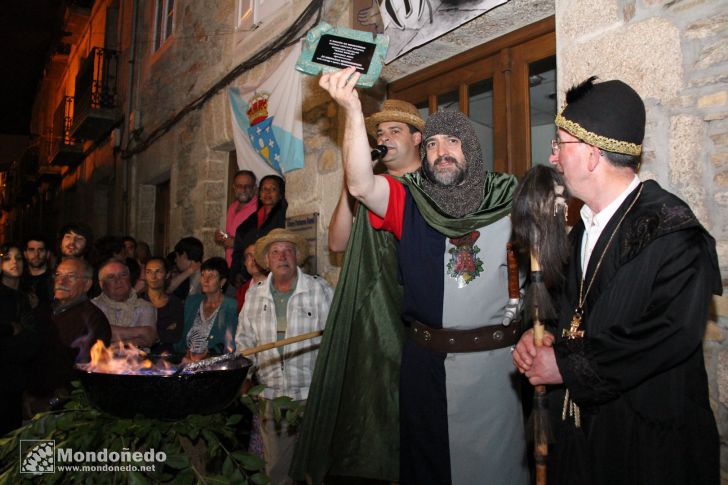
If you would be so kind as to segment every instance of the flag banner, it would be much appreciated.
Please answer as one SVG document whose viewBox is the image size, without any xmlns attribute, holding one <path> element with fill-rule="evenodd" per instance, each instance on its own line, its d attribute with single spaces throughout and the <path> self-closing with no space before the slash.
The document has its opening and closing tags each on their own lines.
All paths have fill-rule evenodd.
<svg viewBox="0 0 728 485">
<path fill-rule="evenodd" d="M 387 64 L 409 51 L 438 37 L 481 15 L 490 10 L 507 2 L 509 0 L 474 0 L 464 1 L 432 0 L 379 0 L 379 8 L 384 27 L 384 32 L 390 39 L 389 50 L 384 62 Z M 371 6 L 358 12 L 357 18 L 375 22 L 377 13 L 370 11 L 376 8 L 373 1 Z"/>
<path fill-rule="evenodd" d="M 295 70 L 295 65 L 301 51 L 301 43 L 297 44 L 289 48 L 281 62 L 268 77 L 257 86 L 245 86 L 238 88 L 227 88 L 232 114 L 234 140 L 239 168 L 253 171 L 258 178 L 271 174 L 280 175 L 304 167 L 304 154 L 302 134 L 302 91 L 301 74 Z"/>
</svg>

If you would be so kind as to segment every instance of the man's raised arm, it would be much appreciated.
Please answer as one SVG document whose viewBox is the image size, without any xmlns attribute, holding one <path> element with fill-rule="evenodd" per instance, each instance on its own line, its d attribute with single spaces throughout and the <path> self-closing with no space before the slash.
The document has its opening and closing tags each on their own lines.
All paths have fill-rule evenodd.
<svg viewBox="0 0 728 485">
<path fill-rule="evenodd" d="M 370 211 L 384 218 L 388 206 L 389 190 L 388 182 L 382 176 L 375 176 L 372 170 L 370 149 L 367 137 L 364 118 L 358 94 L 354 87 L 360 76 L 352 66 L 338 72 L 323 74 L 319 81 L 319 85 L 328 92 L 337 104 L 343 109 L 345 118 L 345 129 L 342 152 L 346 184 L 351 195 L 366 205 Z"/>
<path fill-rule="evenodd" d="M 340 197 L 333 213 L 329 224 L 328 243 L 330 251 L 339 252 L 345 251 L 352 231 L 356 202 L 349 194 L 346 188 L 346 182 L 344 181 Z"/>
</svg>

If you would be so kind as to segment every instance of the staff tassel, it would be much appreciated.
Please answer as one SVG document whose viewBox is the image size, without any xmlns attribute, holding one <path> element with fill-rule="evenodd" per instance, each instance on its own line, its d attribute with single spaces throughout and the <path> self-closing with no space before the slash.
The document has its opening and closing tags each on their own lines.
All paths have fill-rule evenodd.
<svg viewBox="0 0 728 485">
<path fill-rule="evenodd" d="M 512 210 L 512 221 L 515 243 L 522 253 L 530 255 L 530 282 L 526 292 L 525 311 L 533 323 L 534 346 L 543 347 L 544 331 L 543 321 L 556 318 L 556 312 L 548 289 L 561 285 L 564 279 L 564 268 L 568 255 L 568 245 L 565 220 L 566 207 L 563 181 L 560 175 L 552 168 L 541 165 L 536 165 L 526 173 L 514 195 Z M 532 415 L 530 419 L 534 435 L 534 456 L 536 467 L 536 485 L 546 485 L 546 465 L 548 453 L 549 425 L 545 385 L 535 386 Z"/>
</svg>

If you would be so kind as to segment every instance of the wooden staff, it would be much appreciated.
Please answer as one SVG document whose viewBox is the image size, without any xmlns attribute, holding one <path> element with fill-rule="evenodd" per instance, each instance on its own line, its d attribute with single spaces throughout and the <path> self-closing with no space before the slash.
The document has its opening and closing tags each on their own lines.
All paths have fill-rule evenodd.
<svg viewBox="0 0 728 485">
<path fill-rule="evenodd" d="M 240 351 L 225 354 L 218 356 L 205 358 L 201 360 L 180 365 L 173 375 L 179 375 L 185 373 L 190 373 L 208 369 L 209 368 L 222 365 L 228 361 L 233 360 L 240 355 L 246 357 L 264 351 L 284 346 L 289 344 L 311 339 L 322 335 L 324 330 L 319 330 L 263 344 Z"/>
<path fill-rule="evenodd" d="M 324 331 L 319 330 L 275 341 L 263 344 L 240 351 L 239 354 L 246 356 L 252 355 L 264 351 L 284 346 L 290 344 L 314 338 L 322 335 Z"/>
<path fill-rule="evenodd" d="M 548 453 L 548 414 L 545 401 L 546 391 L 545 385 L 537 385 L 534 390 L 533 407 L 532 415 L 534 432 L 534 455 L 536 470 L 536 485 L 546 485 L 546 464 Z M 534 344 L 537 348 L 543 346 L 544 332 L 544 326 L 539 317 L 539 309 L 537 300 L 534 300 L 532 312 L 533 324 L 533 336 Z M 530 255 L 531 269 L 531 285 L 543 285 L 543 276 L 538 259 L 533 250 Z"/>
</svg>

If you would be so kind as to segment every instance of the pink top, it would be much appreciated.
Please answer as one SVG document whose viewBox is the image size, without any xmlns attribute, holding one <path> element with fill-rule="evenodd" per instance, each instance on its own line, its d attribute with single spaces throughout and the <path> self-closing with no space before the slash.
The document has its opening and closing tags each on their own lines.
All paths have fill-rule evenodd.
<svg viewBox="0 0 728 485">
<path fill-rule="evenodd" d="M 250 201 L 243 206 L 239 211 L 238 208 L 241 204 L 238 200 L 234 200 L 229 207 L 226 218 L 226 225 L 225 230 L 229 237 L 234 238 L 238 226 L 257 210 L 257 197 L 253 197 Z M 229 267 L 231 265 L 233 248 L 225 248 L 226 260 Z"/>
</svg>

